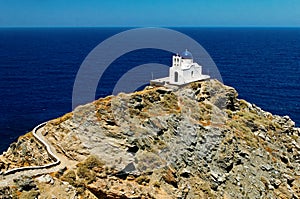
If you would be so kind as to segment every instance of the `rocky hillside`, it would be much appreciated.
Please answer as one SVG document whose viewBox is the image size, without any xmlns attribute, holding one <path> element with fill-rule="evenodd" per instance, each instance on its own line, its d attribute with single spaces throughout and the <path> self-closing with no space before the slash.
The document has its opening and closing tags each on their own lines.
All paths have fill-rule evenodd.
<svg viewBox="0 0 300 199">
<path fill-rule="evenodd" d="M 45 150 L 43 145 L 36 140 L 33 136 L 31 132 L 21 137 L 20 136 L 16 143 L 12 143 L 6 152 L 1 155 L 0 158 L 0 170 L 3 171 L 16 168 L 30 166 L 36 166 L 43 165 L 47 164 L 51 162 L 51 158 L 48 155 L 46 150 Z"/>
<path fill-rule="evenodd" d="M 72 112 L 62 117 L 48 122 L 42 130 L 42 134 L 55 149 L 56 153 L 70 161 L 70 165 L 65 161 L 66 167 L 57 171 L 36 175 L 28 173 L 28 176 L 12 174 L 0 177 L 3 182 L 8 178 L 16 178 L 12 184 L 4 184 L 0 189 L 0 198 L 139 198 L 292 198 L 300 198 L 300 130 L 294 127 L 294 123 L 288 116 L 280 117 L 264 111 L 258 107 L 243 100 L 237 98 L 238 94 L 233 88 L 226 86 L 215 80 L 196 82 L 180 88 L 174 87 L 147 87 L 145 90 L 129 94 L 122 93 L 116 96 L 109 96 L 77 108 Z M 26 142 L 22 137 L 7 150 L 0 158 L 0 168 L 3 172 L 10 168 L 29 164 L 38 165 L 51 161 L 47 155 L 46 150 L 37 144 L 28 133 Z M 35 153 L 28 153 L 21 150 L 30 149 Z"/>
</svg>

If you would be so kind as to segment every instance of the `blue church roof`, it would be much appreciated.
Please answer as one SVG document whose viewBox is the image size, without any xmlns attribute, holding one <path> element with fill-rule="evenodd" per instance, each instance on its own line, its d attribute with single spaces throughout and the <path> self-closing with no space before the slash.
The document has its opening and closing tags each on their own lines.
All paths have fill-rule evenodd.
<svg viewBox="0 0 300 199">
<path fill-rule="evenodd" d="M 180 56 L 184 59 L 193 59 L 193 57 L 191 53 L 192 52 L 190 52 L 186 49 L 185 51 L 180 54 Z"/>
</svg>

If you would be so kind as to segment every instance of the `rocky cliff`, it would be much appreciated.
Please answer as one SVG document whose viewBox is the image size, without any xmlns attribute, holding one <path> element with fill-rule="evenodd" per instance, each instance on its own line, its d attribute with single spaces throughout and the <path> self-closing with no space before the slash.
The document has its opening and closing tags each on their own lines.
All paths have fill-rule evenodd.
<svg viewBox="0 0 300 199">
<path fill-rule="evenodd" d="M 50 170 L 44 169 L 43 172 L 24 171 L 21 176 L 19 172 L 0 176 L 0 198 L 300 198 L 300 131 L 288 116 L 280 117 L 264 111 L 255 105 L 238 98 L 236 90 L 215 80 L 208 81 L 197 82 L 181 87 L 147 87 L 145 90 L 129 94 L 122 93 L 116 96 L 110 96 L 79 107 L 62 117 L 48 122 L 41 130 L 41 134 L 54 149 L 56 154 L 63 159 L 61 163 L 63 168 Z M 0 158 L 0 168 L 2 172 L 18 167 L 47 164 L 52 161 L 44 147 L 30 133 L 17 140 Z"/>
</svg>

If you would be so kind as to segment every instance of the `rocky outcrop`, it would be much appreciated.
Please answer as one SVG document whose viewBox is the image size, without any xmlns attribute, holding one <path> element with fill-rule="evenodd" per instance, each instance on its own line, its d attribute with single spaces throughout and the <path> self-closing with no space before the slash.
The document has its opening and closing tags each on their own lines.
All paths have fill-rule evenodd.
<svg viewBox="0 0 300 199">
<path fill-rule="evenodd" d="M 76 167 L 64 169 L 42 178 L 31 177 L 36 185 L 32 190 L 40 195 L 45 194 L 42 188 L 47 183 L 48 191 L 58 189 L 62 186 L 70 186 L 72 191 L 62 193 L 66 195 L 90 198 L 296 198 L 300 197 L 300 150 L 299 129 L 295 128 L 295 124 L 288 116 L 280 117 L 264 111 L 255 105 L 237 98 L 238 94 L 233 88 L 226 86 L 215 80 L 197 82 L 181 87 L 147 87 L 145 90 L 129 94 L 122 93 L 116 96 L 109 96 L 86 105 L 77 107 L 74 111 L 62 117 L 48 122 L 43 129 L 43 134 L 56 151 L 70 160 L 78 162 Z M 1 189 L 6 193 L 10 192 L 14 193 L 15 185 Z M 26 143 L 31 147 L 36 146 L 31 143 Z M 7 161 L 2 170 L 7 168 Z M 7 151 L 15 151 L 11 148 Z"/>
<path fill-rule="evenodd" d="M 17 142 L 11 144 L 7 151 L 3 153 L 0 157 L 0 171 L 2 172 L 13 169 L 21 167 L 34 166 L 39 166 L 47 164 L 53 161 L 52 160 L 49 156 L 47 152 L 42 144 L 38 141 L 36 139 L 32 134 L 31 132 L 21 137 L 17 140 Z"/>
</svg>

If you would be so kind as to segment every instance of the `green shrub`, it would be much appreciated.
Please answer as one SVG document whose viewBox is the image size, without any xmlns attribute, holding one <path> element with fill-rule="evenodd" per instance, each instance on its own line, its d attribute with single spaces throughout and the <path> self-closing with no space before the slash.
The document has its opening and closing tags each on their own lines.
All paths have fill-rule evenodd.
<svg viewBox="0 0 300 199">
<path fill-rule="evenodd" d="M 76 175 L 74 171 L 72 170 L 68 171 L 64 176 L 63 174 L 62 180 L 65 181 L 74 186 L 76 182 Z"/>
<path fill-rule="evenodd" d="M 104 163 L 98 159 L 98 157 L 92 155 L 88 157 L 82 164 L 84 165 L 81 165 L 89 169 L 94 169 L 92 168 L 97 167 L 99 168 L 105 165 L 104 164 Z"/>
<path fill-rule="evenodd" d="M 136 182 L 139 184 L 149 183 L 150 179 L 148 176 L 143 175 L 141 176 L 140 176 L 136 178 Z"/>
<path fill-rule="evenodd" d="M 81 163 L 80 162 L 77 166 L 77 174 L 79 178 L 83 178 L 87 184 L 88 184 L 96 180 L 96 173 L 92 170 L 95 168 L 100 168 L 104 166 L 104 163 L 100 161 L 97 157 L 92 155 L 93 156 L 89 156 L 86 160 Z"/>
<path fill-rule="evenodd" d="M 88 184 L 96 180 L 96 173 L 93 171 L 84 166 L 79 166 L 77 169 L 77 174 L 79 178 L 83 178 L 86 182 Z"/>
</svg>

